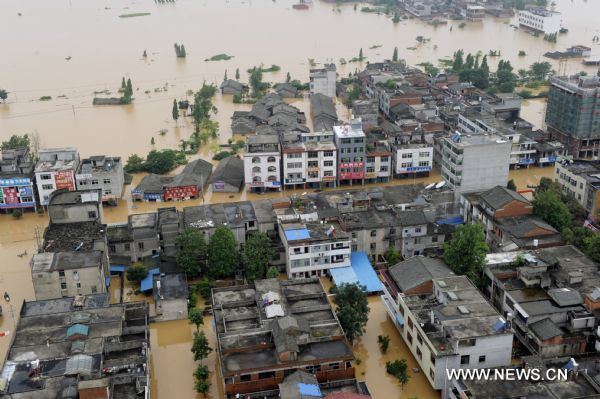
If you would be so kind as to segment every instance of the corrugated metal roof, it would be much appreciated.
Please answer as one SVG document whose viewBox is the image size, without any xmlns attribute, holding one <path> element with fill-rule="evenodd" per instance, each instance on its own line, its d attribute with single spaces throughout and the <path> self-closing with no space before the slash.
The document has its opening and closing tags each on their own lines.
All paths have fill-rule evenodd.
<svg viewBox="0 0 600 399">
<path fill-rule="evenodd" d="M 91 356 L 79 354 L 71 357 L 66 361 L 65 375 L 84 374 L 91 374 L 93 365 L 93 359 Z"/>
<path fill-rule="evenodd" d="M 79 324 L 74 324 L 67 329 L 67 338 L 68 338 L 76 334 L 88 336 L 89 328 L 87 325 Z"/>
</svg>

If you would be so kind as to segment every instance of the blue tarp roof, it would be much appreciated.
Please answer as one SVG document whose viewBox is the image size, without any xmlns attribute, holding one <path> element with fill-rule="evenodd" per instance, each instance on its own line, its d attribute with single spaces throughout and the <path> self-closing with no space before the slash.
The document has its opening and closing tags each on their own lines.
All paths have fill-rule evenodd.
<svg viewBox="0 0 600 399">
<path fill-rule="evenodd" d="M 110 285 L 110 277 L 106 277 L 105 280 L 106 286 L 109 287 Z"/>
<path fill-rule="evenodd" d="M 309 231 L 305 228 L 300 228 L 298 229 L 293 229 L 285 230 L 285 235 L 287 240 L 290 241 L 298 240 L 309 239 L 310 237 Z"/>
<path fill-rule="evenodd" d="M 329 270 L 334 280 L 335 284 L 351 284 L 356 283 L 366 287 L 367 292 L 377 292 L 382 290 L 382 285 L 365 252 L 353 252 L 351 255 L 351 267 L 333 268 Z"/>
<path fill-rule="evenodd" d="M 87 325 L 79 324 L 74 324 L 67 329 L 67 339 L 75 334 L 83 335 L 87 336 L 88 334 L 89 328 Z"/>
<path fill-rule="evenodd" d="M 464 224 L 464 221 L 462 217 L 458 216 L 459 217 L 455 217 L 446 219 L 438 220 L 436 223 L 439 225 L 457 225 Z"/>
<path fill-rule="evenodd" d="M 141 281 L 140 286 L 140 290 L 143 292 L 149 291 L 153 289 L 153 276 L 160 273 L 160 269 L 159 268 L 155 268 L 148 271 L 148 275 Z"/>
<path fill-rule="evenodd" d="M 405 322 L 402 316 L 398 314 L 396 316 L 396 320 L 399 326 L 404 326 Z"/>
<path fill-rule="evenodd" d="M 110 266 L 110 270 L 111 274 L 113 272 L 119 273 L 120 272 L 125 272 L 126 268 L 126 266 L 122 265 L 112 265 Z"/>
<path fill-rule="evenodd" d="M 315 384 L 312 384 L 298 383 L 298 387 L 299 393 L 303 396 L 311 396 L 320 398 L 322 395 L 319 386 Z"/>
</svg>

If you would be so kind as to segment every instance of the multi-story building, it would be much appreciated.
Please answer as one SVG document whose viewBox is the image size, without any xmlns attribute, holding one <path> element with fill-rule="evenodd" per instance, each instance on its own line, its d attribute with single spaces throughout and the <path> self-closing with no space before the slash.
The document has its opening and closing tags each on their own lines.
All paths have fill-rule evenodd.
<svg viewBox="0 0 600 399">
<path fill-rule="evenodd" d="M 551 34 L 558 33 L 562 26 L 562 15 L 558 12 L 548 10 L 539 8 L 533 8 L 531 9 L 518 11 L 518 19 L 519 25 L 538 31 L 542 32 L 545 34 Z"/>
<path fill-rule="evenodd" d="M 568 154 L 581 158 L 592 158 L 600 156 L 600 77 L 577 76 L 571 77 L 551 77 L 545 120 L 551 140 L 558 140 L 566 146 Z"/>
<path fill-rule="evenodd" d="M 280 220 L 279 229 L 279 235 L 285 249 L 286 269 L 289 278 L 301 278 L 327 275 L 329 269 L 334 268 L 351 266 L 351 242 L 350 235 L 343 231 L 337 224 L 305 223 L 297 221 L 290 221 Z"/>
<path fill-rule="evenodd" d="M 48 208 L 50 222 L 43 235 L 43 241 L 32 263 L 32 277 L 36 298 L 47 299 L 80 294 L 102 293 L 106 292 L 108 283 L 105 279 L 109 274 L 109 265 L 106 226 L 103 222 L 103 213 L 100 190 L 77 191 L 71 192 L 66 189 L 61 189 L 50 194 Z"/>
<path fill-rule="evenodd" d="M 71 191 L 76 191 L 75 175 L 79 165 L 79 152 L 74 148 L 59 148 L 57 149 L 41 149 L 38 153 L 38 161 L 35 168 L 35 175 L 40 204 L 44 206 L 48 205 L 49 198 L 50 194 L 56 190 L 65 188 Z"/>
<path fill-rule="evenodd" d="M 509 163 L 512 143 L 502 136 L 495 134 L 485 134 L 463 135 L 456 133 L 449 137 L 440 138 L 442 145 L 441 173 L 444 180 L 457 193 L 488 189 L 498 185 L 504 186 L 508 180 Z"/>
<path fill-rule="evenodd" d="M 245 184 L 248 190 L 255 192 L 262 192 L 266 190 L 281 190 L 281 148 L 278 135 L 258 135 L 256 136 L 250 136 L 247 141 L 244 154 L 244 168 Z"/>
<path fill-rule="evenodd" d="M 446 372 L 452 369 L 474 369 L 507 366 L 511 364 L 513 333 L 507 326 L 506 320 L 491 306 L 466 276 L 447 276 L 437 277 L 441 272 L 437 266 L 428 266 L 424 271 L 421 263 L 415 263 L 407 267 L 397 266 L 400 270 L 390 273 L 391 278 L 387 278 L 382 299 L 384 306 L 428 381 L 434 389 L 442 391 L 442 398 L 446 398 L 451 384 Z M 401 291 L 406 284 L 413 288 L 422 287 L 411 294 Z M 407 279 L 415 280 L 415 284 L 408 284 Z"/>
<path fill-rule="evenodd" d="M 564 194 L 572 197 L 578 201 L 586 210 L 589 214 L 589 218 L 596 222 L 600 219 L 600 161 L 593 161 L 577 160 L 571 162 L 557 163 L 554 176 L 554 180 L 559 183 Z"/>
<path fill-rule="evenodd" d="M 324 64 L 323 68 L 315 68 L 310 70 L 309 78 L 310 80 L 310 93 L 313 94 L 319 93 L 332 98 L 336 96 L 336 84 L 337 76 L 335 64 L 331 63 L 332 64 Z"/>
<path fill-rule="evenodd" d="M 379 112 L 378 101 L 375 99 L 367 99 L 363 100 L 354 100 L 352 107 L 352 111 L 353 117 L 362 119 L 363 130 L 367 130 L 378 125 L 378 120 Z"/>
<path fill-rule="evenodd" d="M 384 140 L 368 140 L 365 167 L 365 183 L 389 182 L 393 176 L 392 155 L 391 149 L 389 143 Z"/>
<path fill-rule="evenodd" d="M 124 174 L 122 162 L 120 157 L 108 157 L 103 155 L 101 156 L 94 156 L 82 160 L 75 176 L 78 190 L 95 189 L 102 189 L 102 202 L 111 202 L 116 204 L 123 194 L 124 180 Z"/>
<path fill-rule="evenodd" d="M 364 184 L 366 149 L 366 137 L 362 129 L 362 121 L 359 119 L 353 119 L 350 124 L 334 126 L 335 142 L 337 148 L 338 168 L 338 184 Z"/>
<path fill-rule="evenodd" d="M 433 168 L 433 154 L 434 150 L 432 144 L 419 143 L 395 145 L 394 148 L 394 170 L 396 177 L 408 177 L 427 176 Z"/>
<path fill-rule="evenodd" d="M 283 189 L 293 189 L 297 187 L 303 188 L 306 184 L 307 170 L 307 155 L 304 143 L 295 141 L 296 142 L 281 143 L 282 150 L 283 178 Z"/>
<path fill-rule="evenodd" d="M 36 209 L 36 204 L 33 183 L 33 172 L 34 166 L 29 153 L 29 149 L 24 146 L 19 148 L 4 150 L 0 152 L 0 210 L 12 210 L 18 208 L 22 209 L 31 208 Z"/>
<path fill-rule="evenodd" d="M 474 22 L 482 21 L 486 14 L 486 10 L 485 7 L 477 5 L 471 5 L 469 4 L 464 6 L 464 7 L 460 9 L 460 15 L 469 21 L 476 21 Z"/>
<path fill-rule="evenodd" d="M 96 398 L 100 399 L 117 398 L 150 398 L 150 343 L 148 325 L 148 306 L 145 301 L 111 305 L 107 294 L 91 295 L 18 303 L 15 312 L 20 316 L 11 334 L 12 340 L 8 343 L 0 387 L 0 395 L 5 398 L 19 399 L 30 398 Z"/>
<path fill-rule="evenodd" d="M 353 353 L 319 279 L 314 278 L 286 281 L 275 279 L 258 280 L 249 285 L 212 289 L 216 336 L 216 350 L 225 398 L 230 399 L 257 391 L 256 397 L 266 397 L 265 391 L 277 389 L 286 377 L 300 370 L 314 375 L 318 382 L 341 382 L 354 378 L 355 374 Z"/>
<path fill-rule="evenodd" d="M 313 130 L 316 132 L 330 131 L 338 121 L 337 112 L 332 98 L 320 93 L 315 93 L 310 96 L 311 115 L 313 122 Z"/>
<path fill-rule="evenodd" d="M 336 186 L 337 174 L 337 150 L 334 141 L 334 135 L 332 131 L 325 132 L 303 133 L 301 137 L 303 143 L 306 151 L 306 182 L 308 187 L 315 188 L 326 187 L 331 188 Z"/>
</svg>

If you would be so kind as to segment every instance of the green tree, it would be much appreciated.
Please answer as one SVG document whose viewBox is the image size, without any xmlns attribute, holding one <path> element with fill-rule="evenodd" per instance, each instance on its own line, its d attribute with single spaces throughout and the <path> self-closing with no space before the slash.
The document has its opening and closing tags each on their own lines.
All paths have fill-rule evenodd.
<svg viewBox="0 0 600 399">
<path fill-rule="evenodd" d="M 146 58 L 147 58 L 147 52 L 145 49 L 143 52 L 143 57 Z"/>
<path fill-rule="evenodd" d="M 188 317 L 190 324 L 194 324 L 196 327 L 196 331 L 199 331 L 199 326 L 204 324 L 203 323 L 203 312 L 199 309 L 194 307 L 188 310 Z"/>
<path fill-rule="evenodd" d="M 240 73 L 239 68 L 236 68 L 235 79 L 238 80 L 240 79 Z"/>
<path fill-rule="evenodd" d="M 174 169 L 177 165 L 177 155 L 176 151 L 169 149 L 165 149 L 161 150 L 151 150 L 148 154 L 144 165 L 144 169 L 149 173 L 164 174 Z"/>
<path fill-rule="evenodd" d="M 400 22 L 400 17 L 399 13 L 396 12 L 394 15 L 393 19 L 392 20 L 395 25 L 397 23 Z"/>
<path fill-rule="evenodd" d="M 378 335 L 378 343 L 380 350 L 383 354 L 386 354 L 389 347 L 390 340 L 389 336 L 385 335 Z"/>
<path fill-rule="evenodd" d="M 561 233 L 566 243 L 571 244 L 583 250 L 585 247 L 585 240 L 593 236 L 594 234 L 590 229 L 580 226 L 575 226 L 571 228 L 565 228 Z"/>
<path fill-rule="evenodd" d="M 508 182 L 506 187 L 510 190 L 515 191 L 517 190 L 517 187 L 515 182 L 514 179 L 510 179 Z"/>
<path fill-rule="evenodd" d="M 408 367 L 405 359 L 401 360 L 397 360 L 393 362 L 386 362 L 386 372 L 396 377 L 403 387 L 407 384 L 410 378 L 407 372 Z"/>
<path fill-rule="evenodd" d="M 199 364 L 197 368 L 194 372 L 194 377 L 195 381 L 194 386 L 195 391 L 204 395 L 204 397 L 210 388 L 209 372 L 208 367 L 201 364 Z"/>
<path fill-rule="evenodd" d="M 245 265 L 247 279 L 251 281 L 264 278 L 266 274 L 270 262 L 275 254 L 271 241 L 267 235 L 261 232 L 257 232 L 249 236 L 245 243 L 243 257 Z"/>
<path fill-rule="evenodd" d="M 144 166 L 145 160 L 138 155 L 137 154 L 133 154 L 128 157 L 126 164 L 124 168 L 125 172 L 130 173 L 138 173 L 144 171 Z"/>
<path fill-rule="evenodd" d="M 14 149 L 21 147 L 31 148 L 31 141 L 29 136 L 26 134 L 21 136 L 19 135 L 12 135 L 8 141 L 3 141 L 0 147 L 1 150 L 5 150 Z"/>
<path fill-rule="evenodd" d="M 224 81 L 228 80 L 227 68 L 226 70 L 225 68 L 224 77 Z"/>
<path fill-rule="evenodd" d="M 224 278 L 232 276 L 239 266 L 240 256 L 238 248 L 238 244 L 233 234 L 230 229 L 224 226 L 218 226 L 210 239 L 208 247 L 208 262 L 209 268 L 208 272 L 212 278 Z"/>
<path fill-rule="evenodd" d="M 6 102 L 5 101 L 8 97 L 8 92 L 4 89 L 0 89 L 0 100 L 2 100 L 2 102 Z"/>
<path fill-rule="evenodd" d="M 454 72 L 460 72 L 463 68 L 464 61 L 463 56 L 464 56 L 464 52 L 461 48 L 454 53 L 454 57 L 452 65 L 452 68 Z"/>
<path fill-rule="evenodd" d="M 176 100 L 174 99 L 173 103 L 172 112 L 172 116 L 173 120 L 177 123 L 179 116 L 179 110 L 178 105 Z"/>
<path fill-rule="evenodd" d="M 485 242 L 483 231 L 481 226 L 477 224 L 466 224 L 458 227 L 452 235 L 452 239 L 444 244 L 444 260 L 450 268 L 458 275 L 465 275 L 474 282 L 478 282 L 480 273 L 482 271 L 486 255 L 489 249 Z"/>
<path fill-rule="evenodd" d="M 151 137 L 151 145 L 155 145 L 155 141 L 154 137 Z"/>
<path fill-rule="evenodd" d="M 249 82 L 252 89 L 252 96 L 256 98 L 260 97 L 264 89 L 264 83 L 262 82 L 263 76 L 261 67 L 253 67 L 250 73 Z"/>
<path fill-rule="evenodd" d="M 12 215 L 14 219 L 21 219 L 23 215 L 23 210 L 21 209 L 15 209 L 12 211 Z"/>
<path fill-rule="evenodd" d="M 393 266 L 401 260 L 401 255 L 399 251 L 394 247 L 390 246 L 386 252 L 385 254 L 385 258 L 387 261 L 389 266 Z"/>
<path fill-rule="evenodd" d="M 131 97 L 133 93 L 132 83 L 130 78 L 128 78 L 127 81 L 127 92 L 129 95 Z"/>
<path fill-rule="evenodd" d="M 398 47 L 394 47 L 393 55 L 392 60 L 394 62 L 398 62 Z"/>
<path fill-rule="evenodd" d="M 368 321 L 368 316 L 370 309 L 368 305 L 367 296 L 364 287 L 357 284 L 343 284 L 338 286 L 334 285 L 330 291 L 334 296 L 334 302 L 337 308 L 336 313 L 348 340 L 353 343 L 355 339 L 363 335 L 366 330 L 366 325 Z"/>
<path fill-rule="evenodd" d="M 571 226 L 572 218 L 567 205 L 563 202 L 558 194 L 551 190 L 546 190 L 544 191 L 539 191 L 535 193 L 533 202 L 534 208 L 534 214 L 542 219 L 560 232 L 566 228 Z"/>
<path fill-rule="evenodd" d="M 584 239 L 584 253 L 591 259 L 595 262 L 600 262 L 600 234 L 595 234 L 590 237 Z"/>
<path fill-rule="evenodd" d="M 208 357 L 208 355 L 212 352 L 212 348 L 210 346 L 207 338 L 203 331 L 197 331 L 193 333 L 193 338 L 191 350 L 194 356 L 194 361 L 199 361 L 201 362 Z"/>
<path fill-rule="evenodd" d="M 124 77 L 122 77 L 121 88 L 122 91 L 125 92 L 127 88 L 126 81 Z"/>
<path fill-rule="evenodd" d="M 359 55 L 358 59 L 359 61 L 363 61 L 364 57 L 363 56 L 363 50 L 361 47 L 359 51 Z"/>
<path fill-rule="evenodd" d="M 546 80 L 552 72 L 552 65 L 548 62 L 534 62 L 530 67 L 528 72 L 532 79 L 537 80 Z"/>
<path fill-rule="evenodd" d="M 177 236 L 176 241 L 177 252 L 176 255 L 176 262 L 177 266 L 181 271 L 185 272 L 187 276 L 192 277 L 198 276 L 202 270 L 202 264 L 206 258 L 207 252 L 207 246 L 204 235 L 199 230 L 192 228 L 184 229 L 184 232 Z"/>
<path fill-rule="evenodd" d="M 147 277 L 148 271 L 142 262 L 137 262 L 132 265 L 128 267 L 126 271 L 127 279 L 135 284 L 139 285 L 142 280 Z"/>
<path fill-rule="evenodd" d="M 291 77 L 290 72 L 287 72 L 286 79 L 286 83 L 290 83 L 291 81 Z"/>
<path fill-rule="evenodd" d="M 279 270 L 275 266 L 271 266 L 267 271 L 266 276 L 266 278 L 278 278 L 280 273 L 279 274 Z"/>
</svg>

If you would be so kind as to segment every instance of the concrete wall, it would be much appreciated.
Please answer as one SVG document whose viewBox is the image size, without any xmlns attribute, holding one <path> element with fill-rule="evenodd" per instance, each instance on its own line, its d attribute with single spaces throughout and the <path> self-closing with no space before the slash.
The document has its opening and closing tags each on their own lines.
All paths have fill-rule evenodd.
<svg viewBox="0 0 600 399">
<path fill-rule="evenodd" d="M 77 295 L 87 295 L 106 292 L 106 288 L 103 270 L 92 267 L 78 269 L 64 270 L 64 277 L 61 277 L 58 270 L 49 272 L 32 273 L 32 279 L 36 300 L 44 300 L 65 297 L 71 297 Z M 62 289 L 61 284 L 65 284 L 66 288 Z M 78 282 L 81 287 L 76 287 Z"/>
</svg>

